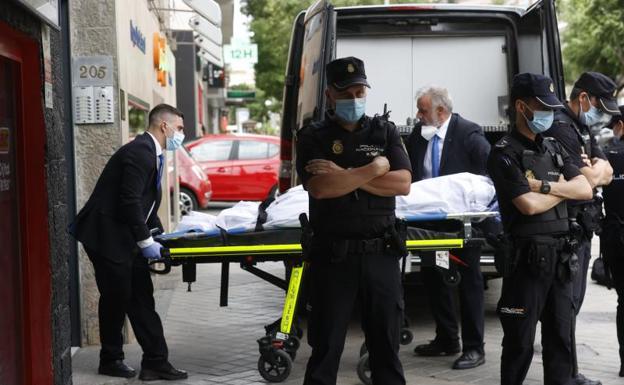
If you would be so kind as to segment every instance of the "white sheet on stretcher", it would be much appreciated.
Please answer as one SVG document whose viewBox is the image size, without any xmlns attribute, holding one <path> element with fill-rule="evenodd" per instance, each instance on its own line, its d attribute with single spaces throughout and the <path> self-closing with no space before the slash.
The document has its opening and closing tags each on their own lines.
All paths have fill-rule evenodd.
<svg viewBox="0 0 624 385">
<path fill-rule="evenodd" d="M 466 173 L 460 173 L 421 181 L 412 184 L 410 194 L 406 196 L 397 196 L 396 201 L 396 216 L 403 218 L 421 214 L 442 213 L 482 212 L 487 211 L 495 197 L 495 189 L 489 177 Z"/>
<path fill-rule="evenodd" d="M 479 212 L 487 211 L 495 196 L 495 190 L 492 182 L 488 177 L 465 173 L 460 173 L 421 181 L 412 184 L 410 195 L 396 197 L 396 217 L 409 217 L 421 214 L 442 213 Z M 176 231 L 187 231 L 192 230 L 209 232 L 221 229 L 228 231 L 251 231 L 255 230 L 258 213 L 259 202 L 241 201 L 232 207 L 224 210 L 217 216 L 194 212 L 182 218 Z M 299 185 L 282 194 L 266 209 L 267 215 L 267 220 L 263 226 L 264 229 L 271 229 L 293 227 L 299 227 L 299 214 L 308 212 L 308 193 Z"/>
</svg>

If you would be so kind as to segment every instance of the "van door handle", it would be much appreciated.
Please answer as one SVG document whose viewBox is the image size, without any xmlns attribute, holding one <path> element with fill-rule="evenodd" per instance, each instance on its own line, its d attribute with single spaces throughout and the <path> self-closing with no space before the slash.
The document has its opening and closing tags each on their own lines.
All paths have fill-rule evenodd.
<svg viewBox="0 0 624 385">
<path fill-rule="evenodd" d="M 222 173 L 226 172 L 226 169 L 223 167 L 219 167 L 217 170 L 217 172 Z"/>
<path fill-rule="evenodd" d="M 273 167 L 269 165 L 266 165 L 262 168 L 265 170 L 272 170 L 273 168 Z"/>
</svg>

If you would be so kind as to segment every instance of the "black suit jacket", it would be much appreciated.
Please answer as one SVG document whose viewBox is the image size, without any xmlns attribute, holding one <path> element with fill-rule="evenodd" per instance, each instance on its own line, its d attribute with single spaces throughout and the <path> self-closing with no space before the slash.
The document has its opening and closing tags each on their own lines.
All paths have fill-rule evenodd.
<svg viewBox="0 0 624 385">
<path fill-rule="evenodd" d="M 463 118 L 458 114 L 452 114 L 443 145 L 440 164 L 440 176 L 464 172 L 482 175 L 486 175 L 486 166 L 491 146 L 485 137 L 483 131 L 479 125 Z M 412 167 L 412 182 L 423 180 L 423 165 L 428 143 L 421 135 L 421 126 L 420 122 L 415 127 L 407 140 L 406 146 Z"/>
<path fill-rule="evenodd" d="M 124 261 L 134 257 L 138 251 L 137 242 L 150 237 L 150 229 L 157 227 L 163 229 L 157 214 L 161 198 L 161 192 L 156 185 L 157 172 L 155 143 L 148 133 L 144 133 L 120 148 L 108 161 L 89 199 L 77 216 L 71 227 L 73 235 L 88 248 L 98 251 L 98 255 L 114 261 Z M 148 219 L 147 217 L 153 203 L 154 207 Z"/>
</svg>

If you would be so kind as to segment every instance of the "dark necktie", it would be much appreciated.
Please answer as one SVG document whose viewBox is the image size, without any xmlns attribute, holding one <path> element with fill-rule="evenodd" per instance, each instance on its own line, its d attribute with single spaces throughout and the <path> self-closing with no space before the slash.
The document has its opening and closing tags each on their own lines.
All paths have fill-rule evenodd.
<svg viewBox="0 0 624 385">
<path fill-rule="evenodd" d="M 156 182 L 157 189 L 160 189 L 161 187 L 161 183 L 164 165 L 164 154 L 160 154 L 159 156 L 158 154 L 158 168 L 157 173 L 158 171 Z"/>
</svg>

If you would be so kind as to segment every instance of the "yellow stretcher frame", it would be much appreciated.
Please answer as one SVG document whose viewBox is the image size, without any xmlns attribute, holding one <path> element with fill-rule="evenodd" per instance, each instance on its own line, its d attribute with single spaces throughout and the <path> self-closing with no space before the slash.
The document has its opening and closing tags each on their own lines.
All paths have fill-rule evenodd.
<svg viewBox="0 0 624 385">
<path fill-rule="evenodd" d="M 301 244 L 297 243 L 287 244 L 253 245 L 230 246 L 190 247 L 168 248 L 168 257 L 173 262 L 180 259 L 191 262 L 193 258 L 203 258 L 210 257 L 221 258 L 233 256 L 282 255 L 300 254 L 302 250 Z M 293 267 L 285 298 L 280 327 L 280 333 L 286 336 L 291 335 L 301 284 L 307 264 L 303 261 L 300 265 Z M 407 240 L 406 245 L 408 250 L 412 251 L 421 250 L 443 250 L 463 248 L 465 240 L 461 238 L 451 238 L 447 239 Z"/>
<path fill-rule="evenodd" d="M 239 256 L 272 254 L 276 255 L 285 254 L 297 254 L 302 252 L 301 244 L 296 243 L 291 244 L 259 245 L 229 246 L 193 247 L 171 248 L 169 250 L 170 257 L 173 261 L 177 258 L 185 258 L 215 256 Z M 462 248 L 464 244 L 464 239 L 455 238 L 453 239 L 412 240 L 406 241 L 407 250 L 429 250 Z"/>
</svg>

